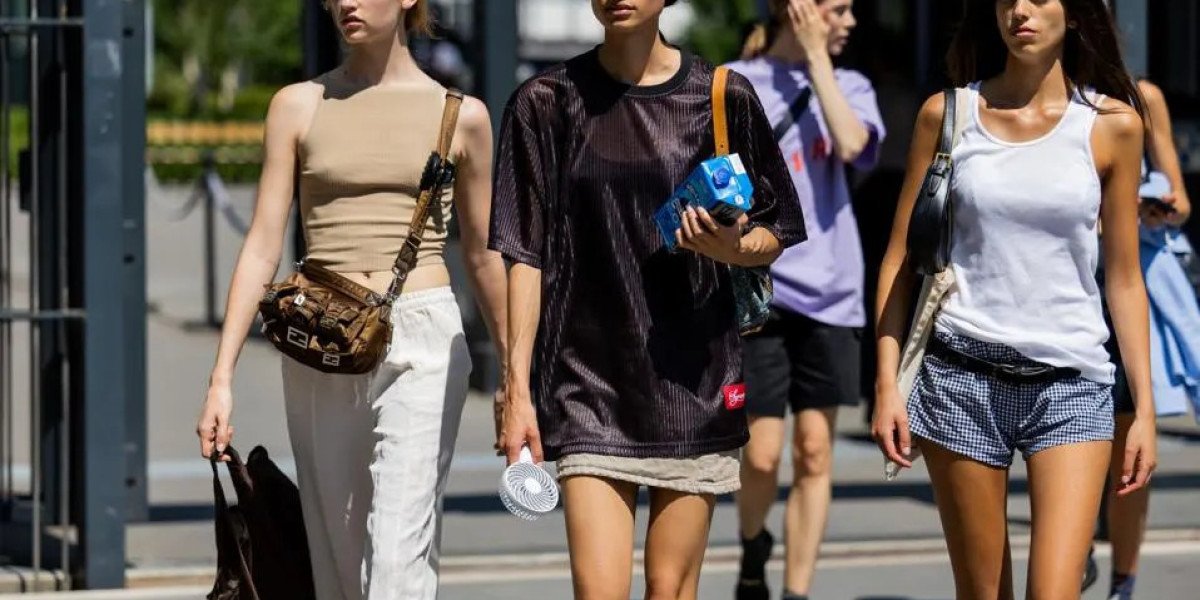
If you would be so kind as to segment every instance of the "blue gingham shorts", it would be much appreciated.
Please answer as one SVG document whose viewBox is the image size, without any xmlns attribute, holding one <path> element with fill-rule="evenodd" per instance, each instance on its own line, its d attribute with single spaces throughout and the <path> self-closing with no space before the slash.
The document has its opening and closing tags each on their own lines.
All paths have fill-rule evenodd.
<svg viewBox="0 0 1200 600">
<path fill-rule="evenodd" d="M 1079 376 L 1046 383 L 1014 383 L 963 369 L 927 354 L 907 403 L 910 433 L 951 451 L 988 465 L 1005 468 L 1011 465 L 1014 451 L 1019 449 L 1025 459 L 1042 450 L 1066 444 L 1113 439 L 1114 429 L 1112 386 L 1092 381 Z M 936 336 L 953 349 L 989 361 L 1016 364 L 1039 365 L 1008 346 L 935 331 Z"/>
</svg>

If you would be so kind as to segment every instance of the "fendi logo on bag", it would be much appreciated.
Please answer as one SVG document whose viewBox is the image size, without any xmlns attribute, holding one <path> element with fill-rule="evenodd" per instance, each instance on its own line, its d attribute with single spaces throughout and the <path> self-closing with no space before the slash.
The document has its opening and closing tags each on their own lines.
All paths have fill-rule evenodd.
<svg viewBox="0 0 1200 600">
<path fill-rule="evenodd" d="M 309 335 L 306 333 L 293 327 L 289 326 L 287 330 L 287 342 L 301 348 L 307 348 L 309 341 Z"/>
<path fill-rule="evenodd" d="M 341 360 L 340 355 L 329 353 L 324 353 L 322 359 L 322 363 L 327 366 L 336 367 L 340 366 Z"/>
</svg>

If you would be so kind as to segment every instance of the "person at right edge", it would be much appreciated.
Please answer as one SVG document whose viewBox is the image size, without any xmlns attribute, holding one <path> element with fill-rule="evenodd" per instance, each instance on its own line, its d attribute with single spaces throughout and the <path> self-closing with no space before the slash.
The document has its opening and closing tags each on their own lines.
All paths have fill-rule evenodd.
<svg viewBox="0 0 1200 600">
<path fill-rule="evenodd" d="M 785 513 L 785 600 L 803 600 L 809 592 L 831 502 L 834 429 L 839 405 L 855 405 L 859 401 L 861 337 L 866 318 L 864 303 L 864 262 L 846 174 L 847 165 L 866 170 L 875 165 L 885 130 L 871 82 L 857 71 L 834 68 L 833 57 L 841 54 L 856 23 L 851 0 L 770 0 L 771 20 L 749 37 L 741 60 L 728 65 L 751 81 L 773 123 L 775 138 L 787 161 L 804 214 L 808 215 L 808 241 L 788 249 L 771 267 L 775 293 L 771 318 L 763 330 L 746 338 L 744 357 L 751 438 L 743 452 L 742 487 L 737 496 L 742 555 L 736 600 L 767 600 L 770 596 L 764 571 L 775 541 L 764 523 L 778 492 L 778 469 L 787 436 L 786 414 L 789 405 L 794 416 L 792 434 L 793 475 Z"/>
<path fill-rule="evenodd" d="M 1161 250 L 1168 236 L 1180 235 L 1177 230 L 1190 218 L 1191 206 L 1183 180 L 1179 156 L 1174 143 L 1171 116 L 1161 89 L 1147 79 L 1139 79 L 1138 88 L 1144 98 L 1149 120 L 1145 157 L 1145 178 L 1152 172 L 1161 173 L 1169 183 L 1170 192 L 1162 198 L 1162 205 L 1145 201 L 1139 204 L 1142 262 L 1144 270 L 1155 263 L 1153 255 Z M 1130 600 L 1133 596 L 1141 544 L 1144 537 L 1149 505 L 1150 487 L 1122 496 L 1109 492 L 1100 519 L 1106 519 L 1106 529 L 1112 548 L 1112 561 L 1108 596 L 1120 600 Z M 1124 433 L 1136 420 L 1136 409 L 1123 370 L 1118 367 L 1113 395 L 1117 436 L 1113 449 L 1109 477 L 1114 480 L 1119 477 L 1124 449 L 1120 443 Z M 1163 396 L 1186 395 L 1186 389 L 1174 383 L 1167 367 L 1161 364 L 1165 350 L 1156 355 L 1152 352 L 1152 375 L 1158 416 L 1177 414 L 1186 402 L 1180 397 L 1174 402 Z M 1143 270 L 1152 305 L 1174 304 L 1176 313 L 1195 314 L 1193 299 L 1172 294 L 1171 286 L 1155 286 L 1150 272 Z M 1098 568 L 1090 552 L 1083 587 L 1084 592 L 1098 579 Z M 1182 266 L 1171 258 L 1158 263 L 1164 270 L 1178 269 L 1180 279 L 1186 279 Z M 1119 348 L 1109 340 L 1109 352 L 1119 357 Z M 1192 307 L 1183 306 L 1188 302 L 1192 302 Z"/>
<path fill-rule="evenodd" d="M 1032 523 L 1027 598 L 1077 599 L 1113 444 L 1112 390 L 1115 368 L 1103 346 L 1108 337 L 1095 275 L 1102 243 L 1107 276 L 1105 290 L 1135 405 L 1135 417 L 1119 442 L 1125 447 L 1117 494 L 1124 497 L 1144 487 L 1156 465 L 1156 439 L 1149 359 L 1148 303 L 1139 263 L 1136 201 L 1144 127 L 1141 97 L 1125 70 L 1112 18 L 1103 0 L 970 0 L 948 56 L 951 78 L 970 98 L 961 140 L 953 150 L 954 171 L 950 185 L 954 214 L 950 266 L 956 282 L 941 307 L 911 397 L 900 398 L 896 374 L 916 277 L 908 265 L 906 238 L 915 199 L 938 142 L 944 102 L 942 93 L 930 98 L 920 110 L 897 215 L 879 281 L 877 398 L 873 434 L 888 459 L 910 468 L 914 441 L 926 458 L 960 600 L 1013 599 L 1011 557 L 1007 527 L 1008 476 L 1014 452 L 1020 450 L 1027 464 Z"/>
</svg>

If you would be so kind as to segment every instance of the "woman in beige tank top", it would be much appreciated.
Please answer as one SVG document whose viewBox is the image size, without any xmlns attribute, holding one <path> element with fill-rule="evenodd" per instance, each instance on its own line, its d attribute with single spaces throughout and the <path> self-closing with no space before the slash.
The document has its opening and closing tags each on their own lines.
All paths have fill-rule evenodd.
<svg viewBox="0 0 1200 600">
<path fill-rule="evenodd" d="M 318 599 L 432 599 L 436 594 L 440 507 L 472 365 L 442 252 L 454 203 L 468 272 L 492 337 L 504 358 L 506 275 L 501 255 L 486 249 L 490 213 L 492 133 L 487 109 L 477 98 L 464 99 L 450 156 L 457 167 L 457 181 L 434 203 L 418 261 L 392 311 L 393 339 L 387 358 L 371 373 L 363 375 L 324 375 L 287 357 L 282 358 L 287 422 L 295 459 Z M 309 259 L 383 293 L 391 282 L 391 266 L 407 233 L 423 168 L 435 146 L 446 91 L 419 69 L 408 49 L 409 33 L 430 31 L 428 0 L 323 0 L 345 43 L 345 59 L 338 68 L 313 80 L 285 87 L 273 98 L 267 114 L 263 166 L 254 218 L 233 274 L 222 335 L 198 429 L 203 456 L 224 450 L 232 436 L 232 374 L 264 287 L 277 275 L 296 176 Z"/>
</svg>

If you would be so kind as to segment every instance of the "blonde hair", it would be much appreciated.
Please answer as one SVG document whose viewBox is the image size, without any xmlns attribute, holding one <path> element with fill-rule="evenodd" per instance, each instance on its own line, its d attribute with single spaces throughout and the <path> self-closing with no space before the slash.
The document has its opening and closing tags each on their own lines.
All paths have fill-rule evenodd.
<svg viewBox="0 0 1200 600">
<path fill-rule="evenodd" d="M 432 36 L 434 32 L 434 21 L 429 4 L 429 0 L 416 0 L 416 3 L 405 13 L 404 24 L 406 31 L 411 34 L 417 34 L 427 36 Z"/>
</svg>

